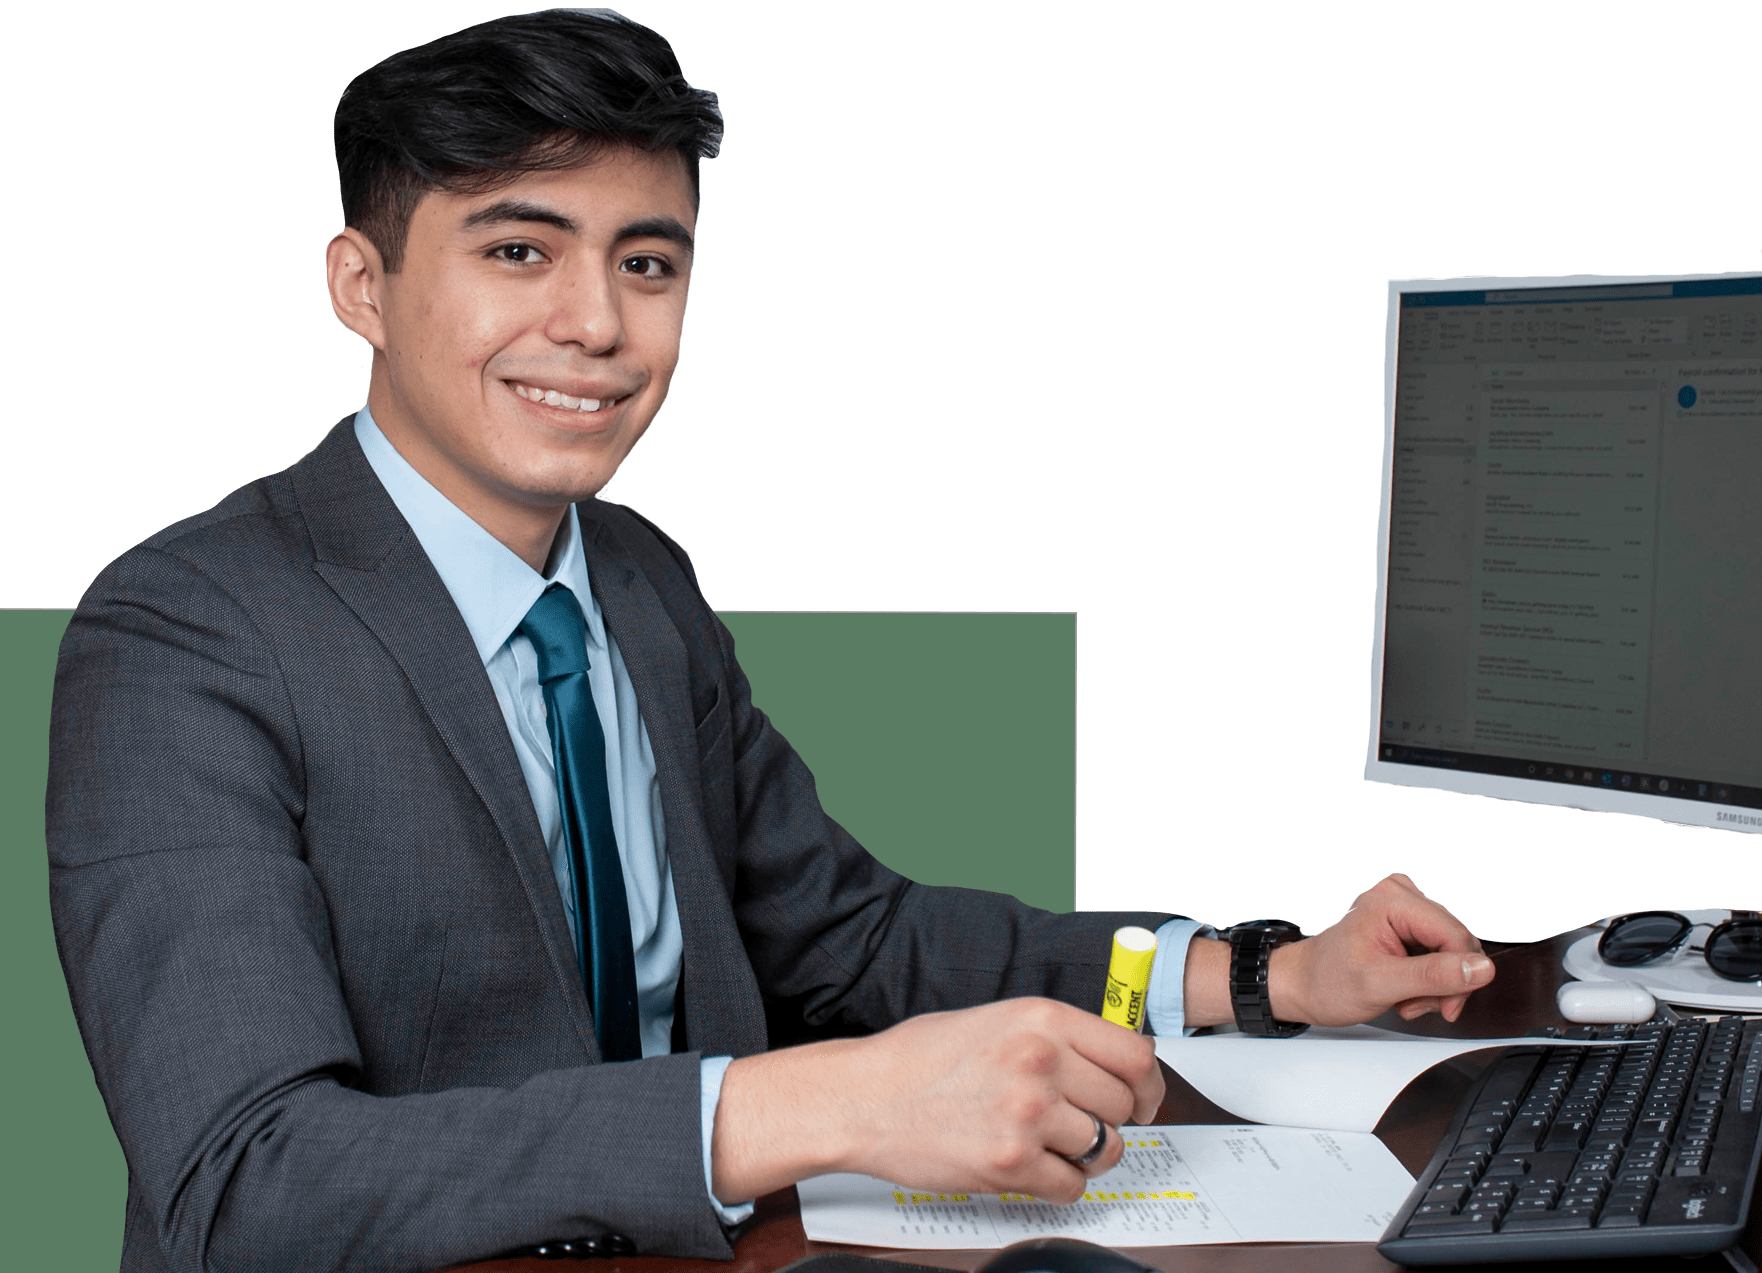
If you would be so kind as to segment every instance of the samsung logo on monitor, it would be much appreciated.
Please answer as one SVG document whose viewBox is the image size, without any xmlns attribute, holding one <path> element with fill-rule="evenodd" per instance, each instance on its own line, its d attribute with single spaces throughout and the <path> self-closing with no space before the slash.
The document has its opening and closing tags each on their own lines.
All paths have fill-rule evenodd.
<svg viewBox="0 0 1762 1273">
<path fill-rule="evenodd" d="M 1716 814 L 1717 822 L 1733 823 L 1741 825 L 1762 827 L 1762 816 L 1730 813 L 1721 811 Z"/>
</svg>

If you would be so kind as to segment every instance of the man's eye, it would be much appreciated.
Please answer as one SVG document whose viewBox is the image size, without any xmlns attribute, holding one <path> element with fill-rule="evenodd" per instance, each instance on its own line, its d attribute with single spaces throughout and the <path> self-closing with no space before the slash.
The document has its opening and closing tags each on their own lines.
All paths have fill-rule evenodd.
<svg viewBox="0 0 1762 1273">
<path fill-rule="evenodd" d="M 643 278 L 658 280 L 674 276 L 677 271 L 665 258 L 648 255 L 625 258 L 620 267 L 623 271 Z M 492 258 L 520 265 L 535 264 L 545 260 L 543 253 L 534 245 L 523 243 L 500 244 L 488 253 Z"/>
</svg>

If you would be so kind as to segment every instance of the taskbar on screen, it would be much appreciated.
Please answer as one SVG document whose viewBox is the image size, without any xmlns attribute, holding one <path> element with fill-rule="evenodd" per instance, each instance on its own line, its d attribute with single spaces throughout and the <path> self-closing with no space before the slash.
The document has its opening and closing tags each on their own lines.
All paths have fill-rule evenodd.
<svg viewBox="0 0 1762 1273">
<path fill-rule="evenodd" d="M 1578 762 L 1550 762 L 1414 746 L 1385 738 L 1379 745 L 1379 758 L 1386 762 L 1518 778 L 1577 787 L 1591 787 L 1696 802 L 1762 809 L 1762 788 L 1681 776 L 1584 765 Z"/>
</svg>

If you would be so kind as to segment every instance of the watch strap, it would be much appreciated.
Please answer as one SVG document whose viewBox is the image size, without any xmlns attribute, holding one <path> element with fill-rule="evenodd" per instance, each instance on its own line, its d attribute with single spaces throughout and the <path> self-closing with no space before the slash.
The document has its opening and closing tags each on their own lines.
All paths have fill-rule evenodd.
<svg viewBox="0 0 1762 1273">
<path fill-rule="evenodd" d="M 1231 945 L 1230 992 L 1235 1021 L 1242 1033 L 1267 1037 L 1290 1037 L 1309 1029 L 1308 1023 L 1280 1021 L 1272 1015 L 1268 985 L 1268 971 L 1271 951 L 1279 945 L 1302 938 L 1298 925 L 1278 920 L 1260 920 L 1234 926 L 1226 932 Z"/>
</svg>

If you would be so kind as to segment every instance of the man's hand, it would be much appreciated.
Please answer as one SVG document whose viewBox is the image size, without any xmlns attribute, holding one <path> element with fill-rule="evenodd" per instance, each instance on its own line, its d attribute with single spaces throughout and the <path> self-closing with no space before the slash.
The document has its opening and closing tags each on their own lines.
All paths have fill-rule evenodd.
<svg viewBox="0 0 1762 1273">
<path fill-rule="evenodd" d="M 1103 1152 L 1081 1169 L 1068 1160 L 1086 1152 L 1095 1138 L 1091 1112 L 1112 1129 L 1131 1119 L 1148 1121 L 1162 1100 L 1163 1083 L 1150 1040 L 1073 1007 L 1045 999 L 1013 999 L 967 1010 L 918 1016 L 870 1038 L 816 1044 L 736 1060 L 726 1074 L 715 1123 L 712 1158 L 714 1194 L 726 1202 L 742 1201 L 824 1171 L 855 1171 L 935 1190 L 1027 1193 L 1062 1204 L 1080 1198 L 1087 1178 L 1112 1168 L 1124 1148 L 1111 1129 Z"/>
<path fill-rule="evenodd" d="M 1394 874 L 1361 895 L 1340 922 L 1313 937 L 1274 949 L 1268 967 L 1268 990 L 1275 1018 L 1321 1025 L 1346 1025 L 1364 1022 L 1392 1008 L 1407 1020 L 1437 1010 L 1452 1022 L 1460 1015 L 1468 994 L 1492 981 L 1495 969 L 1478 942 L 1453 915 L 1425 897 L 1406 875 Z M 1232 1020 L 1228 994 L 1228 947 L 1224 943 L 1195 941 L 1190 948 L 1184 983 L 1188 1025 L 1215 1024 Z"/>
<path fill-rule="evenodd" d="M 742 1058 L 728 1068 L 715 1121 L 712 1149 L 713 1192 L 726 1203 L 743 1201 L 819 1173 L 850 1170 L 936 1190 L 1028 1193 L 1058 1203 L 1080 1198 L 1086 1179 L 1116 1165 L 1124 1146 L 1110 1129 L 1104 1151 L 1082 1169 L 1068 1161 L 1090 1148 L 1096 1115 L 1110 1128 L 1152 1118 L 1164 1092 L 1151 1041 L 1084 1011 L 1045 999 L 1014 999 L 963 1011 L 921 1015 L 870 1038 L 829 1042 Z M 1362 895 L 1341 921 L 1313 938 L 1277 948 L 1268 967 L 1270 1004 L 1277 1018 L 1337 1026 L 1367 1020 L 1393 1007 L 1409 1018 L 1437 1009 L 1454 1021 L 1471 991 L 1492 981 L 1493 967 L 1464 925 L 1423 895 L 1405 875 L 1393 875 Z M 1230 1021 L 1227 944 L 1197 939 L 1189 948 L 1184 982 L 1188 1025 Z"/>
</svg>

